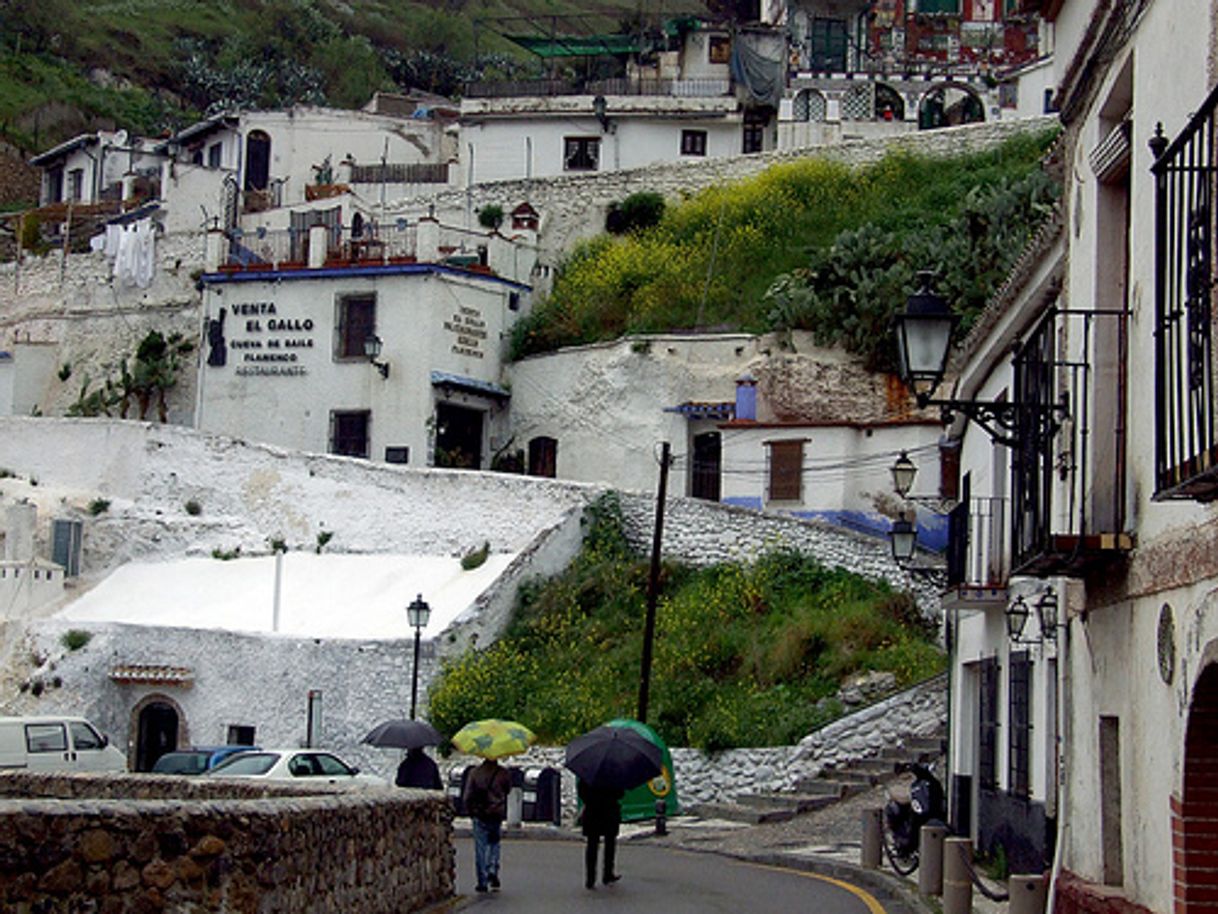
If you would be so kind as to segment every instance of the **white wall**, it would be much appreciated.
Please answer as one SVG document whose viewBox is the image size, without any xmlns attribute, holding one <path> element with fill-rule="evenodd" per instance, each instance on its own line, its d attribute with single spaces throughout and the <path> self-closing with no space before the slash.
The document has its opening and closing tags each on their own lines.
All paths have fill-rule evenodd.
<svg viewBox="0 0 1218 914">
<path fill-rule="evenodd" d="M 214 282 L 206 286 L 204 309 L 208 319 L 217 319 L 223 308 L 228 363 L 221 367 L 208 365 L 208 352 L 200 357 L 198 428 L 315 453 L 328 451 L 331 410 L 370 410 L 370 457 L 382 461 L 386 446 L 409 446 L 411 466 L 429 465 L 432 440 L 429 423 L 441 394 L 431 386 L 432 370 L 499 384 L 507 332 L 519 313 L 509 309 L 509 296 L 521 287 L 486 278 L 419 272 L 378 275 L 339 275 L 314 280 L 301 272 L 282 281 Z M 339 360 L 334 356 L 339 297 L 365 293 L 376 294 L 376 333 L 384 341 L 380 360 L 391 366 L 386 379 L 364 358 Z M 503 444 L 503 410 L 496 400 L 476 397 L 452 397 L 486 411 L 489 421 L 484 423 L 483 466 L 489 465 L 488 450 Z"/>
<path fill-rule="evenodd" d="M 609 131 L 591 114 L 591 99 L 577 97 L 583 104 L 568 111 L 529 111 L 498 117 L 468 117 L 462 126 L 460 180 L 464 184 L 588 173 L 567 171 L 564 162 L 564 140 L 571 137 L 600 139 L 599 173 L 644 167 L 656 163 L 700 159 L 680 154 L 682 130 L 704 130 L 707 134 L 706 157 L 739 155 L 742 141 L 741 124 L 735 98 L 695 99 L 654 99 L 668 109 L 684 108 L 683 116 L 665 116 L 664 111 L 646 112 L 638 109 L 638 99 L 609 98 Z M 471 100 L 471 104 L 488 100 Z"/>
</svg>

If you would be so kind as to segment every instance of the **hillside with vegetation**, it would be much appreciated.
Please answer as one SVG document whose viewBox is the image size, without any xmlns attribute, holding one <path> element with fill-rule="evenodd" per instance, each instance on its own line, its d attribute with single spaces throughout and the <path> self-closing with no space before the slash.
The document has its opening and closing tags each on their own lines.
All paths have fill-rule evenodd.
<svg viewBox="0 0 1218 914">
<path fill-rule="evenodd" d="M 921 616 L 911 596 L 790 551 L 775 551 L 750 564 L 727 564 L 701 569 L 665 564 L 657 613 L 648 720 L 669 744 L 713 748 L 790 744 L 844 711 L 834 696 L 848 676 L 866 671 L 891 671 L 900 687 L 916 683 L 944 669 L 944 656 L 935 641 L 934 627 Z M 628 547 L 615 497 L 609 494 L 587 510 L 583 550 L 563 574 L 524 586 L 507 633 L 490 647 L 471 650 L 447 663 L 430 691 L 430 721 L 449 735 L 470 720 L 496 716 L 519 720 L 534 729 L 543 743 L 559 744 L 608 719 L 635 714 L 639 685 L 648 564 Z"/>
<path fill-rule="evenodd" d="M 1055 133 L 1017 137 L 988 152 L 950 158 L 924 157 L 895 150 L 874 166 L 854 169 L 826 158 L 812 157 L 774 166 L 752 179 L 714 186 L 667 207 L 652 194 L 636 194 L 610 213 L 609 232 L 581 244 L 565 259 L 549 297 L 514 329 L 513 356 L 518 358 L 568 345 L 615 338 L 626 333 L 703 329 L 761 331 L 811 330 L 824 345 L 837 345 L 863 357 L 871 370 L 891 367 L 888 340 L 891 316 L 904 305 L 919 270 L 935 271 L 937 288 L 963 316 L 966 327 L 1004 279 L 1030 237 L 1054 207 L 1061 186 L 1045 159 Z"/>
<path fill-rule="evenodd" d="M 227 107 L 283 107 L 299 102 L 358 108 L 376 91 L 422 90 L 447 95 L 458 94 L 465 80 L 542 76 L 539 61 L 499 34 L 503 31 L 527 32 L 534 25 L 502 22 L 503 17 L 535 16 L 560 28 L 613 32 L 651 27 L 668 17 L 707 9 L 695 0 L 669 0 L 648 5 L 635 0 L 603 0 L 590 4 L 564 0 L 363 0 L 357 4 L 324 0 L 7 0 L 0 4 L 0 140 L 32 154 L 80 132 L 119 127 L 146 136 L 183 126 L 200 116 Z"/>
</svg>

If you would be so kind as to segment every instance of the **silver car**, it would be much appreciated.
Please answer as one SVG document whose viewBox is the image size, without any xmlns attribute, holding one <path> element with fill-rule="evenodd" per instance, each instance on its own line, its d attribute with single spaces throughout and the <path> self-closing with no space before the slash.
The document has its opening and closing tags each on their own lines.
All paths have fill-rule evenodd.
<svg viewBox="0 0 1218 914">
<path fill-rule="evenodd" d="M 379 776 L 362 773 L 330 752 L 314 749 L 265 749 L 257 751 L 248 751 L 232 756 L 204 774 L 208 777 L 234 777 L 302 783 L 325 783 L 363 787 L 388 786 L 388 782 Z"/>
</svg>

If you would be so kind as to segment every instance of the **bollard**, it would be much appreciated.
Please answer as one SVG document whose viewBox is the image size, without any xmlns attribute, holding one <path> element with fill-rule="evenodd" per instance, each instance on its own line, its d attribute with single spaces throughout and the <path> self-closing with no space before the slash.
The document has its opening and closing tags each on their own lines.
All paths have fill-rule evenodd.
<svg viewBox="0 0 1218 914">
<path fill-rule="evenodd" d="M 943 895 L 943 863 L 944 841 L 948 830 L 943 825 L 923 825 L 919 835 L 919 857 L 918 884 L 919 892 L 924 895 Z"/>
<path fill-rule="evenodd" d="M 942 906 L 943 914 L 972 914 L 972 883 L 969 870 L 972 860 L 972 849 L 971 838 L 945 838 L 943 850 L 943 887 Z"/>
<path fill-rule="evenodd" d="M 865 868 L 872 869 L 879 869 L 882 863 L 881 855 L 882 829 L 882 808 L 876 807 L 863 810 L 862 815 L 862 836 L 860 865 Z"/>
<path fill-rule="evenodd" d="M 512 787 L 509 792 L 507 799 L 507 818 L 506 825 L 511 828 L 520 827 L 523 820 L 523 790 L 519 787 Z"/>
<path fill-rule="evenodd" d="M 1047 879 L 1042 873 L 1034 875 L 1013 875 L 1009 877 L 1008 885 L 1009 903 L 1008 914 L 1044 914 L 1047 897 Z"/>
<path fill-rule="evenodd" d="M 666 810 L 667 804 L 665 799 L 661 798 L 655 800 L 654 806 L 655 810 L 655 835 L 660 836 L 667 835 L 666 814 Z"/>
</svg>

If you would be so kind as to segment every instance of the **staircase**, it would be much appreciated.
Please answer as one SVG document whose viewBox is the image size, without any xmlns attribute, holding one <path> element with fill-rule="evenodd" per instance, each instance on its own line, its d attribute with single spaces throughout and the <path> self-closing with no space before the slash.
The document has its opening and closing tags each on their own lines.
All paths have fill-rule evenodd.
<svg viewBox="0 0 1218 914">
<path fill-rule="evenodd" d="M 945 748 L 945 735 L 909 738 L 899 747 L 885 748 L 876 756 L 851 760 L 835 768 L 826 767 L 819 775 L 797 781 L 793 790 L 740 794 L 731 802 L 696 804 L 687 808 L 687 812 L 702 817 L 757 824 L 787 821 L 799 815 L 823 809 L 849 797 L 869 790 L 894 777 L 894 765 L 899 762 L 931 763 L 943 755 Z"/>
</svg>

